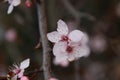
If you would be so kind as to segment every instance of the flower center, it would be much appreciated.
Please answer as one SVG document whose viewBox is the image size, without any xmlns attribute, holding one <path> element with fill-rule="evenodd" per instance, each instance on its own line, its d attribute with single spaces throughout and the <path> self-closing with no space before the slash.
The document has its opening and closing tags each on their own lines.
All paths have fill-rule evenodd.
<svg viewBox="0 0 120 80">
<path fill-rule="evenodd" d="M 73 47 L 69 46 L 67 46 L 66 50 L 69 54 L 70 53 L 73 51 Z"/>
<path fill-rule="evenodd" d="M 21 69 L 17 69 L 15 74 L 19 74 L 21 71 Z"/>
<path fill-rule="evenodd" d="M 62 36 L 62 41 L 68 41 L 69 40 L 68 36 Z"/>
</svg>

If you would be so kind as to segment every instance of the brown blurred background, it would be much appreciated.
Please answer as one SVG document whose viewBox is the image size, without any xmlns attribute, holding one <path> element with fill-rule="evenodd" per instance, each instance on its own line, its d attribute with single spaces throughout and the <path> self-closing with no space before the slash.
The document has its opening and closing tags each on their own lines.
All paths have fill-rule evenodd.
<svg viewBox="0 0 120 80">
<path fill-rule="evenodd" d="M 91 53 L 89 57 L 85 58 L 80 58 L 78 61 L 79 69 L 78 67 L 77 72 L 79 76 L 79 80 L 120 80 L 120 26 L 120 0 L 46 0 L 47 15 L 48 23 L 48 32 L 50 32 L 54 30 L 56 30 L 57 25 L 56 24 L 59 19 L 63 20 L 68 24 L 70 29 L 79 29 L 87 33 L 89 37 L 89 44 L 91 51 Z M 29 68 L 25 72 L 30 71 L 41 68 L 42 62 L 42 45 L 37 49 L 35 48 L 39 41 L 40 40 L 38 26 L 38 19 L 36 5 L 36 1 L 32 1 L 32 5 L 30 8 L 26 7 L 24 1 L 18 6 L 14 8 L 13 12 L 9 15 L 7 14 L 8 4 L 1 1 L 0 6 L 0 76 L 3 76 L 7 74 L 9 65 L 10 67 L 14 63 L 18 63 L 23 60 L 27 58 L 31 58 L 31 63 Z M 76 72 L 74 64 L 76 62 L 71 62 L 69 66 L 67 67 L 63 67 L 54 65 L 52 61 L 54 57 L 51 50 L 51 54 L 52 60 L 51 58 L 52 70 L 52 75 L 60 80 L 75 80 L 75 74 Z M 41 72 L 37 72 L 32 78 L 31 76 L 34 74 L 28 75 L 31 77 L 31 80 L 43 80 L 43 75 Z M 51 45 L 51 49 L 52 49 L 52 45 L 50 44 Z"/>
</svg>

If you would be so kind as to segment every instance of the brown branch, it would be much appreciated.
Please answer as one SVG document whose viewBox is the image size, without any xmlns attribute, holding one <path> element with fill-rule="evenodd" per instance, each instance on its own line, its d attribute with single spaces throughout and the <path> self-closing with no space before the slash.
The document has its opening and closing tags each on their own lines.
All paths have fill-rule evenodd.
<svg viewBox="0 0 120 80">
<path fill-rule="evenodd" d="M 37 6 L 38 16 L 39 26 L 39 30 L 41 38 L 42 45 L 43 49 L 43 67 L 44 79 L 47 80 L 49 79 L 51 75 L 50 72 L 50 57 L 48 45 L 48 41 L 46 36 L 47 32 L 46 34 L 47 27 L 46 14 L 45 9 L 46 11 L 45 6 L 45 1 L 43 0 L 41 0 L 41 7 L 38 3 Z"/>
</svg>

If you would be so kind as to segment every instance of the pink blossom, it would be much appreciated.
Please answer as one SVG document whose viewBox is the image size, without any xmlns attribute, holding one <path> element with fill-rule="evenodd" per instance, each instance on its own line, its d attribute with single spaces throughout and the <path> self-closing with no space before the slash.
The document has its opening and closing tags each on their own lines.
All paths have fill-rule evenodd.
<svg viewBox="0 0 120 80">
<path fill-rule="evenodd" d="M 53 31 L 53 32 L 47 34 L 48 40 L 49 40 L 54 43 L 55 43 L 54 47 L 53 48 L 53 53 L 55 57 L 54 63 L 58 65 L 59 64 L 63 66 L 67 66 L 69 63 L 69 61 L 72 61 L 77 59 L 81 57 L 85 57 L 88 56 L 90 51 L 88 45 L 87 46 L 88 41 L 88 37 L 87 34 L 86 34 L 83 32 L 79 30 L 74 30 L 70 32 L 69 33 L 68 27 L 65 22 L 64 22 L 61 20 L 60 20 L 56 23 L 58 23 L 57 31 Z M 65 63 L 65 64 L 62 63 L 66 62 Z"/>
<path fill-rule="evenodd" d="M 59 80 L 56 78 L 52 77 L 48 80 Z"/>
<path fill-rule="evenodd" d="M 72 43 L 67 44 L 67 42 L 59 42 L 55 44 L 53 48 L 53 53 L 55 56 L 57 62 L 60 63 L 64 61 L 68 61 L 66 60 L 71 61 L 81 58 L 79 57 L 87 57 L 88 56 L 90 51 L 88 46 L 84 44 Z"/>
<path fill-rule="evenodd" d="M 59 65 L 63 67 L 68 67 L 69 65 L 69 61 L 67 61 L 69 60 L 61 61 L 57 58 L 55 58 L 53 62 L 55 65 Z"/>
<path fill-rule="evenodd" d="M 29 67 L 30 59 L 27 59 L 23 61 L 20 63 L 20 66 L 16 65 L 12 65 L 15 67 L 12 69 L 11 70 L 15 75 L 10 79 L 13 80 L 17 80 L 17 78 L 21 78 L 23 75 L 26 68 Z"/>
<path fill-rule="evenodd" d="M 10 42 L 16 41 L 15 40 L 17 36 L 16 31 L 13 29 L 8 29 L 10 30 L 6 31 L 5 36 L 6 40 Z"/>
<path fill-rule="evenodd" d="M 26 0 L 25 3 L 26 7 L 28 7 L 28 8 L 32 6 L 32 4 L 31 0 Z"/>
<path fill-rule="evenodd" d="M 22 80 L 28 80 L 30 79 L 26 76 L 23 76 L 19 79 Z"/>
<path fill-rule="evenodd" d="M 67 24 L 63 21 L 61 20 L 60 20 L 56 23 L 58 24 L 57 31 L 54 31 L 47 34 L 48 40 L 49 40 L 54 43 L 56 43 L 60 41 L 64 41 L 68 42 L 72 41 L 73 42 L 79 42 L 82 38 L 84 34 L 82 31 L 78 30 L 74 30 L 70 32 L 69 32 Z"/>
<path fill-rule="evenodd" d="M 13 10 L 14 7 L 19 5 L 21 2 L 21 0 L 6 0 L 4 1 L 9 1 L 7 2 L 11 5 L 8 7 L 8 9 L 7 13 L 10 14 Z"/>
<path fill-rule="evenodd" d="M 93 37 L 92 37 L 90 41 L 90 45 L 92 50 L 94 51 L 92 52 L 97 52 L 98 53 L 99 52 L 100 53 L 104 51 L 106 49 L 107 45 L 105 37 L 101 35 L 97 35 Z"/>
</svg>

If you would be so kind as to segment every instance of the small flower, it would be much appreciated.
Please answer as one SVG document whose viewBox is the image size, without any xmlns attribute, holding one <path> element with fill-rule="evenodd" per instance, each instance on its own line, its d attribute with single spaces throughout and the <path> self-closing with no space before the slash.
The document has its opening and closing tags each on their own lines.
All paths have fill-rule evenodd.
<svg viewBox="0 0 120 80">
<path fill-rule="evenodd" d="M 5 35 L 5 39 L 10 42 L 14 42 L 16 40 L 17 36 L 17 34 L 15 30 L 14 29 L 10 29 L 6 31 Z"/>
<path fill-rule="evenodd" d="M 7 13 L 10 14 L 13 10 L 14 7 L 19 5 L 21 2 L 21 0 L 6 0 L 4 1 L 9 1 L 7 2 L 11 5 L 8 7 L 8 9 Z"/>
<path fill-rule="evenodd" d="M 57 58 L 55 58 L 53 62 L 55 65 L 60 65 L 62 67 L 68 67 L 69 65 L 69 61 L 68 60 L 62 61 L 61 61 Z"/>
<path fill-rule="evenodd" d="M 78 30 L 74 30 L 69 33 L 68 27 L 66 23 L 64 21 L 60 20 L 56 23 L 58 24 L 57 31 L 53 31 L 53 32 L 47 34 L 48 40 L 49 40 L 54 43 L 56 43 L 60 41 L 65 41 L 69 43 L 70 41 L 75 42 L 79 42 L 83 36 L 84 34 L 82 31 Z"/>
<path fill-rule="evenodd" d="M 96 53 L 98 54 L 103 52 L 107 47 L 107 45 L 106 38 L 102 35 L 96 35 L 92 37 L 91 36 L 90 44 L 91 50 Z"/>
<path fill-rule="evenodd" d="M 30 61 L 30 59 L 27 59 L 23 61 L 20 63 L 20 66 L 16 65 L 12 65 L 15 67 L 11 70 L 14 74 L 14 76 L 10 79 L 13 80 L 17 80 L 17 78 L 21 78 L 23 75 L 26 68 L 29 67 Z"/>
<path fill-rule="evenodd" d="M 26 76 L 23 76 L 19 79 L 22 80 L 28 80 L 30 79 Z"/>
<path fill-rule="evenodd" d="M 80 42 L 78 43 L 71 43 L 67 44 L 67 42 L 59 42 L 54 45 L 53 49 L 53 53 L 58 64 L 59 62 L 60 64 L 65 61 L 72 61 L 80 58 L 81 57 L 87 57 L 88 56 L 90 51 L 89 48 L 85 43 L 83 45 L 82 40 L 80 44 Z"/>
<path fill-rule="evenodd" d="M 57 31 L 52 32 L 47 34 L 48 40 L 49 40 L 54 43 L 55 43 L 54 47 L 53 48 L 53 53 L 55 57 L 54 62 L 56 65 L 60 64 L 58 65 L 62 65 L 64 66 L 62 63 L 65 63 L 65 66 L 67 65 L 69 64 L 69 61 L 72 61 L 84 56 L 85 57 L 89 55 L 90 51 L 90 50 L 87 44 L 88 42 L 88 38 L 87 34 L 86 34 L 83 32 L 79 30 L 74 30 L 70 32 L 69 33 L 68 27 L 65 22 L 64 22 L 61 20 L 60 20 L 56 23 L 58 23 L 58 26 Z"/>
<path fill-rule="evenodd" d="M 87 44 L 88 42 L 88 38 L 86 34 L 85 33 L 82 39 L 80 39 L 82 40 L 76 43 L 72 42 L 68 44 L 67 42 L 62 42 L 62 41 L 55 44 L 53 48 L 53 54 L 55 55 L 56 63 L 60 64 L 60 66 L 62 62 L 67 61 L 72 61 L 80 58 L 81 57 L 87 57 L 89 55 L 90 51 L 90 50 Z"/>
<path fill-rule="evenodd" d="M 48 80 L 59 80 L 56 78 L 52 77 Z"/>
<path fill-rule="evenodd" d="M 32 4 L 31 0 L 26 0 L 25 3 L 26 7 L 28 7 L 28 8 L 32 6 Z"/>
</svg>

